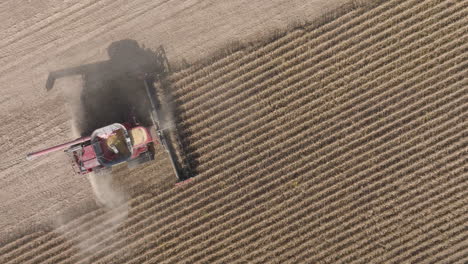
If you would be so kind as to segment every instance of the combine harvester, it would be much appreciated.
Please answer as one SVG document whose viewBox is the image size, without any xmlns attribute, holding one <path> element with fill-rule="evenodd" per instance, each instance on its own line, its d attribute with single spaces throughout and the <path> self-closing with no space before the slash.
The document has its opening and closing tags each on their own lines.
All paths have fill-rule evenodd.
<svg viewBox="0 0 468 264">
<path fill-rule="evenodd" d="M 155 84 L 162 86 L 165 77 L 169 71 L 169 67 L 164 53 L 162 53 L 165 63 L 165 72 L 154 75 L 146 74 L 141 78 L 144 84 L 151 108 L 149 112 L 152 122 L 152 126 L 143 126 L 136 122 L 134 117 L 122 124 L 116 123 L 97 129 L 89 136 L 82 137 L 72 141 L 35 152 L 27 154 L 27 160 L 31 160 L 50 153 L 58 151 L 64 151 L 70 157 L 74 171 L 81 176 L 92 172 L 97 173 L 101 173 L 110 171 L 112 166 L 125 163 L 131 169 L 135 168 L 144 163 L 151 161 L 155 159 L 155 144 L 161 144 L 168 154 L 179 183 L 189 180 L 193 176 L 181 149 L 176 150 L 174 145 L 180 144 L 179 139 L 174 127 L 164 128 L 161 127 L 162 114 L 161 104 Z"/>
</svg>

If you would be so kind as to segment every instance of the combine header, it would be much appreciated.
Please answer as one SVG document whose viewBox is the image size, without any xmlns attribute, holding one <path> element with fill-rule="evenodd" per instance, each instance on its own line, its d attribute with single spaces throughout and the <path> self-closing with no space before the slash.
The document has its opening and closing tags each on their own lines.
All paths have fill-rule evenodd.
<svg viewBox="0 0 468 264">
<path fill-rule="evenodd" d="M 157 74 L 143 74 L 140 79 L 144 84 L 150 107 L 149 112 L 152 124 L 148 126 L 144 126 L 136 122 L 134 117 L 122 124 L 116 123 L 97 129 L 89 136 L 82 137 L 69 142 L 31 153 L 27 154 L 27 160 L 32 160 L 38 157 L 57 151 L 63 151 L 68 154 L 71 160 L 74 171 L 78 174 L 83 175 L 93 172 L 97 173 L 108 170 L 113 166 L 124 163 L 131 169 L 135 168 L 144 163 L 155 159 L 155 144 L 161 144 L 167 152 L 179 182 L 184 181 L 192 177 L 190 168 L 185 158 L 181 148 L 175 148 L 180 145 L 178 134 L 174 126 L 165 124 L 162 128 L 163 120 L 163 116 L 167 118 L 170 111 L 163 111 L 163 105 L 160 99 L 160 93 L 157 88 L 158 85 L 159 91 L 164 91 L 165 79 L 169 72 L 169 65 L 165 56 L 162 46 L 158 51 L 158 55 L 163 59 L 164 65 L 164 71 Z"/>
</svg>

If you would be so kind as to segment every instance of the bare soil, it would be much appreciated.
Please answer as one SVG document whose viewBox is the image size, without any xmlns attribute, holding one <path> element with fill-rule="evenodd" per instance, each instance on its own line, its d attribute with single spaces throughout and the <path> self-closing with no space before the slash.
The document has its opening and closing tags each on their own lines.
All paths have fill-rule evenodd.
<svg viewBox="0 0 468 264">
<path fill-rule="evenodd" d="M 288 25 L 318 16 L 327 10 L 336 6 L 333 2 L 321 0 L 272 1 L 253 2 L 249 1 L 124 1 L 60 1 L 54 0 L 32 1 L 25 4 L 10 0 L 0 2 L 0 80 L 2 84 L 0 91 L 0 119 L 2 123 L 0 130 L 0 200 L 0 239 L 6 240 L 17 233 L 16 229 L 32 229 L 48 220 L 82 210 L 86 211 L 94 197 L 88 179 L 73 175 L 67 159 L 62 153 L 56 153 L 29 164 L 24 159 L 26 153 L 73 139 L 90 128 L 115 120 L 120 107 L 115 102 L 115 98 L 128 98 L 128 88 L 134 84 L 120 80 L 120 88 L 105 93 L 101 89 L 105 81 L 135 65 L 142 65 L 142 57 L 119 54 L 122 61 L 108 64 L 112 44 L 127 39 L 153 50 L 162 45 L 173 63 L 192 62 L 203 59 L 228 43 L 239 41 L 251 41 L 262 35 L 278 29 L 285 29 Z M 46 81 L 50 72 L 68 68 L 66 77 L 58 79 L 50 92 L 45 89 Z M 100 109 L 90 113 L 88 105 L 99 105 Z M 81 102 L 85 94 L 92 103 L 86 105 Z M 94 122 L 91 126 L 85 122 L 90 120 Z M 155 178 L 161 176 L 156 170 Z M 114 94 L 111 98 L 103 95 Z M 93 94 L 98 89 L 99 94 Z"/>
</svg>

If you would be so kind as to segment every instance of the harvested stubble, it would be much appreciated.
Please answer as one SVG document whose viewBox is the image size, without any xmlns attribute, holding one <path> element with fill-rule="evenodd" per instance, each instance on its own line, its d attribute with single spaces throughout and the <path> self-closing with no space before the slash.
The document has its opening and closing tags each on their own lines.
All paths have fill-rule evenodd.
<svg viewBox="0 0 468 264">
<path fill-rule="evenodd" d="M 41 263 L 53 262 L 78 263 L 342 263 L 466 262 L 468 255 L 467 227 L 468 183 L 467 155 L 468 143 L 468 90 L 466 77 L 468 73 L 468 2 L 453 0 L 392 0 L 370 5 L 357 5 L 331 20 L 300 27 L 267 42 L 239 49 L 207 64 L 196 65 L 182 70 L 171 77 L 183 141 L 196 165 L 197 177 L 193 184 L 158 194 L 135 197 L 127 220 L 112 233 L 98 224 L 113 220 L 100 213 L 90 219 L 91 214 L 64 227 L 65 232 L 32 234 L 1 248 L 4 259 L 10 262 Z M 83 252 L 75 246 L 81 241 L 91 241 L 92 251 Z"/>
</svg>

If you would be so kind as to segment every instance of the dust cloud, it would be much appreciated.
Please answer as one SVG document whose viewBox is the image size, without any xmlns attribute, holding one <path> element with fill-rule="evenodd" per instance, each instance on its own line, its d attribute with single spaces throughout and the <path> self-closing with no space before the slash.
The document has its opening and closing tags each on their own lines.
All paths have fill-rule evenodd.
<svg viewBox="0 0 468 264">
<path fill-rule="evenodd" d="M 129 196 L 118 188 L 117 189 L 110 173 L 91 173 L 87 175 L 94 194 L 94 198 L 96 203 L 100 208 L 95 220 L 77 218 L 69 222 L 66 216 L 56 218 L 55 225 L 55 231 L 65 237 L 69 243 L 70 241 L 83 257 L 92 255 L 105 248 L 108 243 L 114 239 L 119 227 L 125 222 L 128 216 L 130 207 L 129 202 Z M 86 225 L 90 223 L 91 221 L 93 225 Z"/>
<path fill-rule="evenodd" d="M 164 74 L 168 72 L 164 52 L 154 52 L 139 45 L 136 41 L 127 39 L 111 43 L 108 48 L 109 60 L 57 70 L 50 73 L 46 86 L 49 91 L 58 85 L 71 116 L 71 124 L 73 137 L 89 136 L 96 129 L 115 123 L 135 122 L 145 126 L 152 125 L 150 114 L 151 109 L 149 100 L 145 89 L 143 76 L 149 76 L 154 79 L 159 74 Z M 126 182 L 130 172 L 118 173 L 119 167 L 113 173 L 111 168 L 103 169 L 99 172 L 93 172 L 86 175 L 90 184 L 98 210 L 103 211 L 97 216 L 100 220 L 94 221 L 92 226 L 85 227 L 88 220 L 76 218 L 71 223 L 66 216 L 56 218 L 56 229 L 70 240 L 83 256 L 90 255 L 105 247 L 128 217 L 130 206 L 131 193 Z M 159 124 L 161 129 L 171 129 L 175 128 L 173 99 L 169 96 L 165 97 L 165 85 L 161 83 L 156 88 L 161 97 L 157 103 L 161 103 Z M 106 235 L 97 235 L 103 231 Z"/>
<path fill-rule="evenodd" d="M 114 208 L 119 208 L 126 204 L 129 198 L 125 193 L 117 188 L 113 183 L 112 177 L 111 173 L 90 173 L 88 176 L 91 185 L 96 199 L 97 204 L 111 209 Z"/>
</svg>

